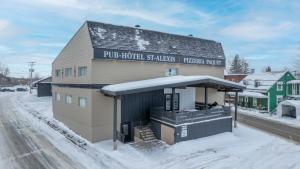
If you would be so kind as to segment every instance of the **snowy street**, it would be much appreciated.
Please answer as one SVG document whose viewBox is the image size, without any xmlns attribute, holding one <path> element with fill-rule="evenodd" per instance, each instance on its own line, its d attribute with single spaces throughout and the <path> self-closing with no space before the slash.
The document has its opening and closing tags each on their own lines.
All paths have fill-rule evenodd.
<svg viewBox="0 0 300 169">
<path fill-rule="evenodd" d="M 46 119 L 56 121 L 52 117 L 52 102 L 51 97 L 45 97 L 39 98 L 34 95 L 26 93 L 16 92 L 14 93 L 0 93 L 0 168 L 28 168 L 32 169 L 39 168 L 62 168 L 66 169 L 73 168 L 131 168 L 135 169 L 146 168 L 176 169 L 189 168 L 202 168 L 217 169 L 221 168 L 240 169 L 240 168 L 247 169 L 253 168 L 258 169 L 263 169 L 267 168 L 278 169 L 287 168 L 296 169 L 300 168 L 300 146 L 295 143 L 241 124 L 231 133 L 224 133 L 209 137 L 183 142 L 170 146 L 163 143 L 148 146 L 136 144 L 126 144 L 118 143 L 118 151 L 112 151 L 112 141 L 110 140 L 99 142 L 94 144 L 86 141 L 87 144 L 84 149 L 79 147 L 59 132 L 55 130 L 45 123 L 42 119 Z M 63 129 L 70 131 L 61 123 L 56 124 Z M 77 137 L 82 138 L 71 131 L 69 133 Z M 33 112 L 41 114 L 35 116 Z"/>
<path fill-rule="evenodd" d="M 67 156 L 49 142 L 47 138 L 45 138 L 43 134 L 39 133 L 36 129 L 32 127 L 31 122 L 25 117 L 21 115 L 17 108 L 17 104 L 13 101 L 17 95 L 8 95 L 5 97 L 0 97 L 0 152 L 0 168 L 85 168 L 79 164 L 79 163 Z"/>
</svg>

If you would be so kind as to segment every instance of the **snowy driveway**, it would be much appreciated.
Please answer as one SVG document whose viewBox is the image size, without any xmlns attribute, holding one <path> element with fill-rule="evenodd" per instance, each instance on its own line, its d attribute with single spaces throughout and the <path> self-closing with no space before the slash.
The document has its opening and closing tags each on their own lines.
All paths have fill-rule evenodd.
<svg viewBox="0 0 300 169">
<path fill-rule="evenodd" d="M 71 168 L 85 168 L 72 159 L 71 159 L 56 148 L 41 134 L 33 128 L 27 118 L 23 116 L 18 111 L 16 103 L 14 101 L 14 97 L 18 96 L 13 94 L 4 97 L 0 97 L 0 168 L 6 168 L 4 169 L 15 168 L 21 168 L 36 169 L 51 168 L 55 169 L 62 168 L 66 169 Z"/>
</svg>

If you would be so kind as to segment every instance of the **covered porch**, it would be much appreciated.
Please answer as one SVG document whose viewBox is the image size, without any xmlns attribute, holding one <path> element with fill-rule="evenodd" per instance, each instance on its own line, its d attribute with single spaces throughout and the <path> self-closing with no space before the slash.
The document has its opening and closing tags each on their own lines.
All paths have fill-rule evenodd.
<svg viewBox="0 0 300 169">
<path fill-rule="evenodd" d="M 219 92 L 235 92 L 236 96 L 244 89 L 244 86 L 218 78 L 210 76 L 172 76 L 131 82 L 109 85 L 102 88 L 101 91 L 104 95 L 114 98 L 113 117 L 113 133 L 114 147 L 116 150 L 116 140 L 129 132 L 123 132 L 122 125 L 119 132 L 117 128 L 117 115 L 118 109 L 117 102 L 131 95 L 153 92 L 162 91 L 163 95 L 149 99 L 144 99 L 144 102 L 136 101 L 143 106 L 150 103 L 143 103 L 145 102 L 155 102 L 159 104 L 151 104 L 149 112 L 148 118 L 153 124 L 151 127 L 154 131 L 157 138 L 172 144 L 177 142 L 206 136 L 232 130 L 232 119 L 229 108 L 215 103 L 209 104 L 208 101 L 209 96 L 208 91 L 209 88 L 215 89 Z M 195 102 L 195 91 L 192 90 L 198 88 L 204 88 L 204 103 Z M 136 127 L 136 123 L 131 123 L 131 127 Z M 184 107 L 180 102 L 186 102 Z M 236 112 L 235 115 L 235 121 L 234 125 L 236 126 Z M 183 93 L 177 92 L 179 90 L 183 91 Z"/>
</svg>

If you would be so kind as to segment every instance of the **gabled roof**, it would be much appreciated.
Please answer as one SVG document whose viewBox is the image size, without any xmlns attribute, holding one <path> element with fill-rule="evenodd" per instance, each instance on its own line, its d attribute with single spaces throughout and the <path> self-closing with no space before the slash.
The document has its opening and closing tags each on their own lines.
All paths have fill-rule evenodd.
<svg viewBox="0 0 300 169">
<path fill-rule="evenodd" d="M 245 77 L 240 83 L 241 84 L 247 83 L 246 88 L 247 90 L 257 92 L 266 92 L 279 80 L 289 71 L 283 71 L 281 72 L 271 72 L 259 73 L 251 74 Z M 257 81 L 259 82 L 259 86 L 257 88 L 255 85 L 255 81 Z"/>
<path fill-rule="evenodd" d="M 52 76 L 48 76 L 50 77 L 43 78 L 33 82 L 32 85 L 35 86 L 37 85 L 35 84 L 42 83 L 52 83 Z"/>
<path fill-rule="evenodd" d="M 218 78 L 210 76 L 185 76 L 177 75 L 179 76 L 174 76 L 157 78 L 137 81 L 123 83 L 104 86 L 101 90 L 104 94 L 112 96 L 118 96 L 128 94 L 138 93 L 159 90 L 166 88 L 190 87 L 202 87 L 206 86 L 212 88 L 214 88 L 225 91 L 241 91 L 246 88 L 244 86 L 237 83 Z"/>
<path fill-rule="evenodd" d="M 221 43 L 212 40 L 208 40 L 189 36 L 178 35 L 149 30 L 138 28 L 124 26 L 120 26 L 109 24 L 97 22 L 87 21 L 87 24 L 91 39 L 93 47 L 97 48 L 116 49 L 123 50 L 139 51 L 148 52 L 168 54 L 176 54 L 186 56 L 205 57 L 210 58 L 214 58 L 225 59 L 224 52 Z"/>
</svg>

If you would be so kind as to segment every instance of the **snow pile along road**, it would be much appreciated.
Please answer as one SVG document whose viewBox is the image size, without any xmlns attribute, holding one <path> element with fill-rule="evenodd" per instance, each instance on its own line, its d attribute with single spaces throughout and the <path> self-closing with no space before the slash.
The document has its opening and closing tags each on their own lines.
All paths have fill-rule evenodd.
<svg viewBox="0 0 300 169">
<path fill-rule="evenodd" d="M 56 147 L 72 159 L 76 159 L 81 164 L 87 168 L 122 168 L 141 169 L 139 168 L 158 169 L 206 168 L 213 169 L 225 168 L 236 169 L 265 169 L 270 168 L 274 169 L 293 168 L 295 169 L 300 168 L 300 147 L 296 144 L 283 139 L 240 124 L 237 129 L 234 129 L 232 133 L 225 133 L 209 137 L 183 142 L 170 146 L 160 142 L 155 142 L 158 144 L 149 145 L 133 143 L 134 144 L 125 144 L 119 143 L 117 152 L 112 150 L 112 141 L 110 140 L 100 142 L 93 144 L 76 134 L 61 123 L 53 119 L 53 115 L 51 109 L 51 98 L 38 98 L 34 95 L 13 93 L 9 96 L 8 103 L 17 105 L 18 113 L 23 116 L 29 119 L 31 126 L 41 133 Z"/>
</svg>

